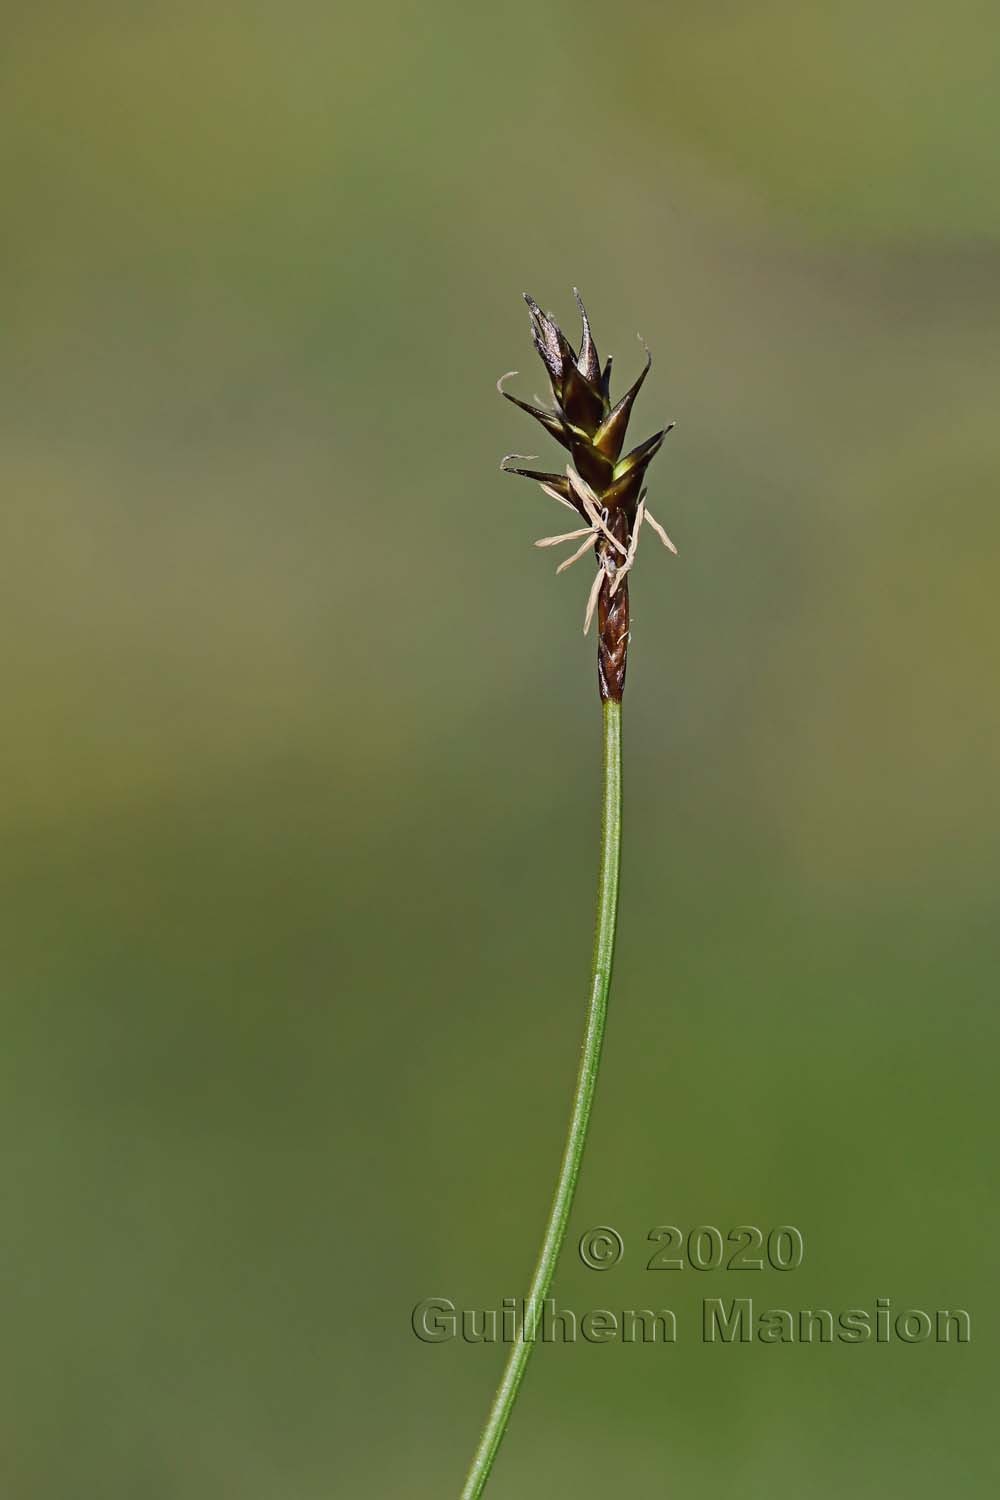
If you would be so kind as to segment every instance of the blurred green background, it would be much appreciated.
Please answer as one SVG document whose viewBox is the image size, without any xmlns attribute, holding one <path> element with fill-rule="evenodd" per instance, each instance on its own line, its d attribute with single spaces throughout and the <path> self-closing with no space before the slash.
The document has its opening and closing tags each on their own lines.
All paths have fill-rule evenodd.
<svg viewBox="0 0 1000 1500">
<path fill-rule="evenodd" d="M 994 1494 L 996 1020 L 998 422 L 997 8 L 989 3 L 570 3 L 104 3 L 5 6 L 0 145 L 6 194 L 2 295 L 3 959 L 0 1485 L 17 1500 L 455 1496 L 502 1362 L 497 1347 L 418 1344 L 409 1309 L 430 1294 L 481 1309 L 524 1291 L 561 1145 L 589 963 L 599 743 L 593 642 L 580 639 L 586 567 L 559 579 L 531 545 L 561 514 L 531 486 L 498 473 L 499 455 L 547 443 L 492 385 L 512 365 L 527 397 L 542 384 L 519 294 L 526 288 L 572 326 L 575 282 L 622 380 L 640 367 L 639 329 L 656 357 L 634 424 L 637 441 L 667 417 L 679 424 L 651 472 L 650 503 L 680 547 L 676 561 L 648 541 L 636 572 L 626 735 L 624 910 L 605 1070 L 571 1234 L 607 1222 L 625 1236 L 625 1261 L 601 1276 L 566 1251 L 555 1293 L 570 1308 L 672 1305 L 683 1328 L 677 1347 L 549 1346 L 535 1357 L 490 1496 L 823 1496 Z M 703 1347 L 694 1333 L 701 1297 L 751 1295 L 761 1305 L 968 1307 L 969 1346 Z M 797 1273 L 646 1273 L 650 1227 L 796 1223 L 807 1252 Z"/>
</svg>

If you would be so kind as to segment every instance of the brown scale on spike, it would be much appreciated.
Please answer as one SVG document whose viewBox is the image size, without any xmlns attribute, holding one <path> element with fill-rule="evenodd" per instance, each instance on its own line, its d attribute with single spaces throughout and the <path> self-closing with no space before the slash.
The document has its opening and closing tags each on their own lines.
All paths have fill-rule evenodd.
<svg viewBox="0 0 1000 1500">
<path fill-rule="evenodd" d="M 612 593 L 613 574 L 619 559 L 615 556 L 607 556 L 612 550 L 609 543 L 604 543 L 603 553 L 598 553 L 602 568 L 607 574 L 610 564 L 611 576 L 602 581 L 598 598 L 597 612 L 598 626 L 598 682 L 601 699 L 621 701 L 625 681 L 629 635 L 629 586 L 626 574 L 616 591 Z M 627 522 L 620 509 L 609 521 L 611 529 L 623 543 L 629 540 Z"/>
<path fill-rule="evenodd" d="M 520 455 L 508 455 L 501 467 L 539 482 L 545 493 L 579 514 L 586 525 L 559 536 L 544 538 L 535 545 L 547 547 L 584 538 L 576 553 L 559 565 L 559 573 L 592 550 L 597 566 L 585 617 L 585 632 L 596 610 L 598 622 L 598 681 L 601 700 L 621 701 L 624 687 L 629 637 L 628 580 L 644 523 L 648 523 L 671 552 L 677 551 L 664 530 L 645 508 L 644 473 L 674 424 L 667 426 L 622 457 L 625 435 L 634 402 L 648 374 L 652 360 L 647 350 L 645 369 L 616 405 L 610 395 L 611 357 L 602 369 L 583 301 L 574 288 L 583 326 L 579 358 L 557 323 L 526 294 L 535 346 L 546 368 L 553 397 L 552 410 L 534 406 L 503 390 L 503 377 L 497 385 L 504 397 L 536 419 L 569 453 L 571 460 L 564 474 L 512 467 L 508 461 Z"/>
</svg>

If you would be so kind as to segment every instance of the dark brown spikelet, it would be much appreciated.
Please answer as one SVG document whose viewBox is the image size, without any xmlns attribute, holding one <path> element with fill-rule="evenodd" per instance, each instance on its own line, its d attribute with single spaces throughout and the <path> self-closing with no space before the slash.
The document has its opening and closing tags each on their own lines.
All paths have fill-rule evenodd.
<svg viewBox="0 0 1000 1500">
<path fill-rule="evenodd" d="M 582 338 L 578 356 L 555 320 L 526 294 L 534 343 L 547 372 L 553 400 L 552 409 L 535 406 L 501 389 L 504 397 L 536 419 L 567 451 L 571 462 L 563 474 L 503 465 L 509 471 L 539 482 L 549 495 L 576 510 L 586 525 L 561 537 L 542 539 L 539 547 L 584 539 L 575 556 L 564 561 L 558 572 L 592 548 L 598 567 L 587 612 L 586 630 L 595 606 L 598 620 L 598 681 L 601 700 L 622 700 L 629 638 L 628 579 L 644 521 L 650 524 L 670 551 L 676 548 L 645 508 L 644 478 L 672 423 L 622 456 L 631 409 L 652 365 L 648 350 L 645 367 L 629 390 L 614 404 L 610 392 L 611 358 L 602 369 L 582 298 L 574 291 L 582 319 Z"/>
</svg>

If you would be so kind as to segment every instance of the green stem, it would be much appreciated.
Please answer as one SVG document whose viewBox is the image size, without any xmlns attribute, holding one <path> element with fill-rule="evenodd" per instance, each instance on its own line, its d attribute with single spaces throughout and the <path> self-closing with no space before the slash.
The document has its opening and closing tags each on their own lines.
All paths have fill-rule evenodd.
<svg viewBox="0 0 1000 1500">
<path fill-rule="evenodd" d="M 618 901 L 622 813 L 621 702 L 607 701 L 603 705 L 603 763 L 602 830 L 591 988 L 580 1064 L 561 1167 L 538 1259 L 525 1303 L 523 1322 L 510 1352 L 461 1495 L 461 1500 L 477 1500 L 485 1487 L 505 1432 L 534 1343 L 543 1303 L 548 1295 L 567 1227 L 584 1150 L 600 1062 L 605 1027 L 614 948 Z"/>
</svg>

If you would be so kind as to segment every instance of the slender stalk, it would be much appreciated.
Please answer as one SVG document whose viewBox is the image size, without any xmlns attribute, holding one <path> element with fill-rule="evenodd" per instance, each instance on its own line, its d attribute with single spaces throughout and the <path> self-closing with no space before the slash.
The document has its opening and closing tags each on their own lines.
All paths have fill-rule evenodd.
<svg viewBox="0 0 1000 1500">
<path fill-rule="evenodd" d="M 614 948 L 618 902 L 622 811 L 621 701 L 608 700 L 603 703 L 602 831 L 591 986 L 581 1058 L 564 1152 L 543 1240 L 525 1304 L 523 1321 L 510 1352 L 461 1495 L 461 1500 L 476 1500 L 483 1492 L 505 1432 L 534 1343 L 544 1301 L 549 1293 L 558 1258 L 564 1241 L 584 1151 L 603 1044 Z"/>
</svg>

